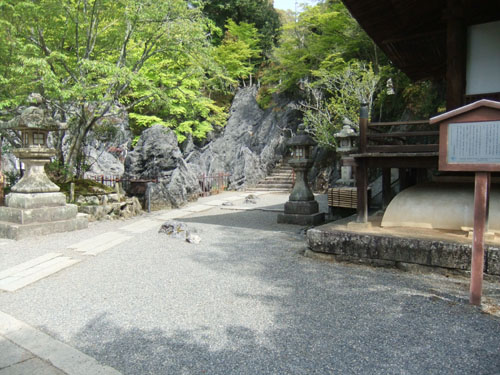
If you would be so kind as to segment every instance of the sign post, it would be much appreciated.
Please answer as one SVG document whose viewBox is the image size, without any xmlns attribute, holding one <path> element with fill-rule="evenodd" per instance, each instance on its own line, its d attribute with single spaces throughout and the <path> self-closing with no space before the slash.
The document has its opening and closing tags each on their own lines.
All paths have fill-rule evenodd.
<svg viewBox="0 0 500 375">
<path fill-rule="evenodd" d="M 439 171 L 475 172 L 474 205 L 474 218 L 473 241 L 471 261 L 470 304 L 480 305 L 481 301 L 484 260 L 484 236 L 488 225 L 489 195 L 491 172 L 500 171 L 500 102 L 481 100 L 476 102 L 432 118 L 430 124 L 440 124 Z"/>
</svg>

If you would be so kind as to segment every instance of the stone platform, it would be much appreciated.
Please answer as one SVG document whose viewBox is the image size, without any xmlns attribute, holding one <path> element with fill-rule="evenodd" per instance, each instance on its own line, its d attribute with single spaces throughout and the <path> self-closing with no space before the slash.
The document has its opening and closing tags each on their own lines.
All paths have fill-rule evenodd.
<svg viewBox="0 0 500 375">
<path fill-rule="evenodd" d="M 328 254 L 336 260 L 385 266 L 393 266 L 405 269 L 450 270 L 464 272 L 470 271 L 472 244 L 472 238 L 468 238 L 468 233 L 460 231 L 439 230 L 419 228 L 404 228 L 400 227 L 384 228 L 380 226 L 382 216 L 373 216 L 369 218 L 370 225 L 358 226 L 347 224 L 355 219 L 352 217 L 317 227 L 307 231 L 307 241 L 312 254 Z M 486 239 L 484 274 L 500 277 L 500 239 Z"/>
<path fill-rule="evenodd" d="M 5 238 L 18 240 L 23 238 L 60 232 L 72 231 L 87 228 L 88 224 L 87 215 L 83 214 L 78 214 L 77 205 L 67 204 L 64 194 L 57 192 L 50 192 L 48 193 L 34 193 L 30 194 L 16 193 L 9 194 L 6 198 L 7 207 L 0 207 L 0 238 Z"/>
</svg>

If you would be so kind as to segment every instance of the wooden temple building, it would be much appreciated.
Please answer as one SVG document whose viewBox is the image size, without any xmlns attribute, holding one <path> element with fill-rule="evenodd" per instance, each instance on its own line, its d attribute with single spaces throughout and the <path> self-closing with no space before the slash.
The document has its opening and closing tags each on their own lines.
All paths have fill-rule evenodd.
<svg viewBox="0 0 500 375">
<path fill-rule="evenodd" d="M 473 222 L 473 174 L 443 176 L 438 174 L 439 146 L 439 128 L 429 120 L 402 122 L 370 123 L 367 108 L 361 108 L 358 147 L 343 164 L 355 169 L 357 215 L 355 220 L 351 217 L 311 229 L 307 233 L 309 248 L 314 253 L 328 253 L 336 259 L 382 265 L 413 265 L 460 270 L 470 270 L 471 238 L 466 225 L 460 223 Z M 500 0 L 342 0 L 355 19 L 394 64 L 413 80 L 434 79 L 446 82 L 446 106 L 447 112 L 484 98 L 500 103 Z M 490 193 L 490 229 L 496 224 L 492 245 L 486 249 L 485 273 L 500 276 L 500 252 L 498 243 L 500 232 L 500 190 L 492 186 Z M 385 213 L 368 216 L 368 171 L 373 168 L 382 169 L 382 203 Z M 399 170 L 399 187 L 394 186 L 391 177 L 395 169 Z M 411 216 L 416 213 L 424 218 L 424 222 Z M 389 212 L 396 212 L 396 216 L 386 220 Z M 393 190 L 401 191 L 393 197 Z M 391 225 L 384 226 L 384 219 Z M 447 221 L 455 221 L 450 227 Z"/>
<path fill-rule="evenodd" d="M 500 0 L 343 0 L 345 5 L 367 33 L 386 54 L 392 62 L 413 80 L 434 79 L 446 81 L 446 105 L 448 111 L 482 99 L 500 100 Z M 381 168 L 383 176 L 383 202 L 386 207 L 391 199 L 391 168 L 399 168 L 400 190 L 425 180 L 428 169 L 437 169 L 438 161 L 439 131 L 428 120 L 392 123 L 369 123 L 367 111 L 361 110 L 359 152 L 352 155 L 351 164 L 356 171 L 358 222 L 367 222 L 367 206 L 368 168 Z"/>
</svg>

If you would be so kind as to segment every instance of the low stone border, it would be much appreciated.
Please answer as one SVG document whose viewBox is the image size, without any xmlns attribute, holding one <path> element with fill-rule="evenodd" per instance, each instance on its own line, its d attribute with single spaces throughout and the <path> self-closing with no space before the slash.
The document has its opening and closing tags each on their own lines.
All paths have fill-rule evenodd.
<svg viewBox="0 0 500 375">
<path fill-rule="evenodd" d="M 394 266 L 398 264 L 414 264 L 429 267 L 436 267 L 453 270 L 464 271 L 470 271 L 472 245 L 439 240 L 434 240 L 414 238 L 403 238 L 386 235 L 361 233 L 339 230 L 322 230 L 314 228 L 307 231 L 307 239 L 310 249 L 315 252 L 335 255 L 336 259 L 342 261 L 351 261 L 386 266 Z M 485 259 L 484 274 L 500 276 L 500 249 L 495 246 L 487 245 L 485 251 Z"/>
</svg>

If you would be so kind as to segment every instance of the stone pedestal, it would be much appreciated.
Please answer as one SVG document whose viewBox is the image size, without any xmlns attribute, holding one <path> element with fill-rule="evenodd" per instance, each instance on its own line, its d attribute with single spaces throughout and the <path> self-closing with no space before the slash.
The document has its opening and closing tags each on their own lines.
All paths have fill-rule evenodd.
<svg viewBox="0 0 500 375">
<path fill-rule="evenodd" d="M 307 166 L 302 166 L 298 167 L 295 164 L 296 178 L 296 182 L 293 190 L 290 196 L 289 201 L 285 203 L 284 214 L 278 214 L 277 223 L 301 225 L 318 225 L 324 222 L 325 218 L 324 213 L 320 213 L 318 203 L 315 199 L 313 194 L 308 185 L 307 178 Z"/>
<path fill-rule="evenodd" d="M 324 214 L 319 212 L 319 207 L 318 202 L 314 200 L 315 201 L 290 201 L 285 204 L 284 214 L 278 214 L 278 223 L 290 224 L 303 225 L 318 225 L 324 222 L 325 219 Z"/>
<path fill-rule="evenodd" d="M 78 214 L 76 205 L 67 205 L 65 195 L 59 191 L 59 187 L 52 182 L 45 173 L 44 166 L 53 154 L 53 150 L 46 148 L 27 149 L 23 148 L 15 151 L 15 155 L 26 165 L 26 172 L 22 179 L 12 188 L 12 192 L 6 197 L 6 207 L 0 207 L 0 238 L 19 239 L 58 232 L 72 231 L 85 228 L 89 225 L 86 215 Z"/>
</svg>

